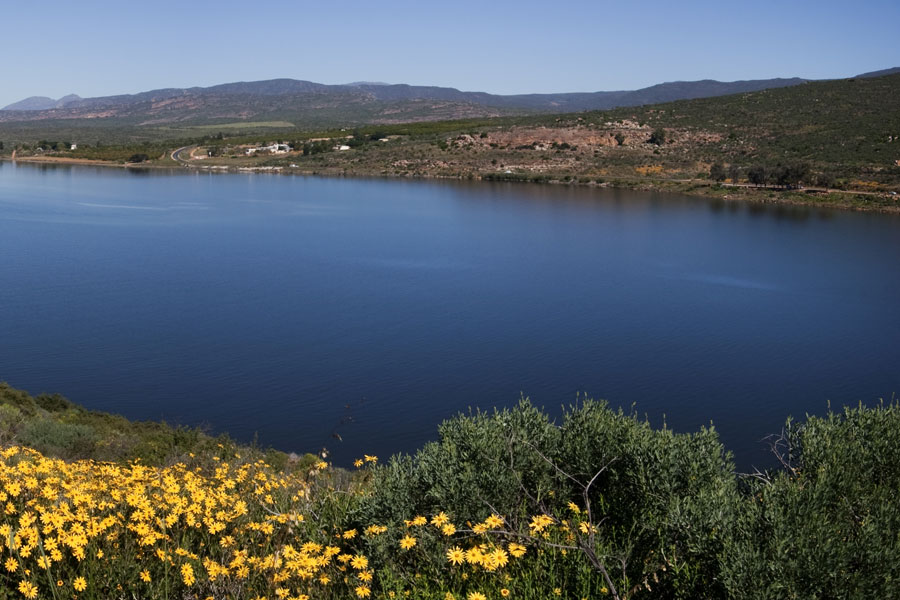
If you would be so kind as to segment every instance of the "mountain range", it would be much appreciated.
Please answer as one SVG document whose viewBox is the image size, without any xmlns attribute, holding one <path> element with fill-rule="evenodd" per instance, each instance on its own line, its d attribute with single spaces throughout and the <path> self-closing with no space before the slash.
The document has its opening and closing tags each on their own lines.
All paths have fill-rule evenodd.
<svg viewBox="0 0 900 600">
<path fill-rule="evenodd" d="M 712 80 L 667 82 L 636 90 L 577 93 L 500 95 L 481 92 L 469 92 L 447 87 L 361 82 L 333 85 L 290 79 L 227 83 L 210 87 L 166 88 L 134 94 L 87 98 L 72 94 L 56 100 L 44 97 L 31 97 L 0 109 L 0 123 L 90 119 L 129 125 L 145 126 L 210 124 L 247 121 L 287 121 L 296 126 L 347 123 L 384 123 L 540 113 L 561 113 L 614 108 L 750 92 L 803 84 L 810 80 L 800 78 L 772 79 L 723 82 Z M 896 68 L 862 74 L 856 77 L 876 77 L 900 71 Z"/>
</svg>

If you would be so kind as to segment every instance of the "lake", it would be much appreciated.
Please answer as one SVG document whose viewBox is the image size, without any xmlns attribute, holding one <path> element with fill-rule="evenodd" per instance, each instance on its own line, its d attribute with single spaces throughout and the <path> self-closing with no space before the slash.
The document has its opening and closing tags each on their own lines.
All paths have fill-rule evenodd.
<svg viewBox="0 0 900 600">
<path fill-rule="evenodd" d="M 437 424 L 462 410 L 514 405 L 523 394 L 554 414 L 584 393 L 683 432 L 713 423 L 742 468 L 769 462 L 761 438 L 780 429 L 788 415 L 825 414 L 827 407 L 889 400 L 900 387 L 900 218 L 895 216 L 735 203 L 663 194 L 539 185 L 312 178 L 254 174 L 222 175 L 0 164 L 0 380 L 33 393 L 57 392 L 91 409 L 194 425 L 291 452 L 330 450 L 336 463 L 346 464 L 364 452 L 382 455 L 413 450 L 437 436 Z"/>
</svg>

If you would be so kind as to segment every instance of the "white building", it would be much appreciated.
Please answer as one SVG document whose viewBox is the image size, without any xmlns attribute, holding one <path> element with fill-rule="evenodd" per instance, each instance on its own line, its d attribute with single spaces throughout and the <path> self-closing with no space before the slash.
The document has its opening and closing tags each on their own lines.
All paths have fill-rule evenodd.
<svg viewBox="0 0 900 600">
<path fill-rule="evenodd" d="M 251 155 L 257 152 L 268 152 L 274 154 L 284 154 L 290 152 L 290 147 L 286 144 L 276 144 L 278 143 L 268 146 L 252 148 L 248 148 L 245 152 L 247 155 Z"/>
</svg>

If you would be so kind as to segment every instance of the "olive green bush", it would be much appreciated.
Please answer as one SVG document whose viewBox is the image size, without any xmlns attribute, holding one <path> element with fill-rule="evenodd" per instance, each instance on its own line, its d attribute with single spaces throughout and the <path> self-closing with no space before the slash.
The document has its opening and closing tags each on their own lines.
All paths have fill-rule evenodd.
<svg viewBox="0 0 900 600">
<path fill-rule="evenodd" d="M 790 420 L 775 446 L 785 468 L 773 473 L 759 474 L 745 498 L 741 532 L 723 560 L 725 578 L 733 598 L 894 598 L 900 588 L 900 408 L 893 404 L 867 408 L 859 407 L 821 417 L 810 417 L 801 425 Z"/>
<path fill-rule="evenodd" d="M 413 457 L 399 456 L 375 472 L 371 495 L 361 507 L 362 520 L 395 523 L 416 514 L 434 514 L 451 506 L 457 521 L 478 522 L 493 513 L 502 514 L 513 530 L 527 530 L 527 523 L 535 514 L 565 515 L 571 503 L 587 511 L 598 532 L 589 539 L 579 534 L 577 542 L 610 572 L 623 597 L 634 594 L 661 597 L 724 596 L 720 583 L 718 556 L 726 545 L 740 501 L 731 461 L 711 428 L 689 435 L 654 429 L 635 415 L 612 410 L 603 402 L 585 401 L 563 413 L 560 426 L 552 422 L 545 413 L 524 400 L 513 409 L 457 417 L 440 425 L 440 440 L 426 446 Z"/>
</svg>

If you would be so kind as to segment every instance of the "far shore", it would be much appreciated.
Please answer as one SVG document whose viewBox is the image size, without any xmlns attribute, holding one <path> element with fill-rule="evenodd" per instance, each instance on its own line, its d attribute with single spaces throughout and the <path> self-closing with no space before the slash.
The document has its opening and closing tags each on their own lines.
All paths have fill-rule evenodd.
<svg viewBox="0 0 900 600">
<path fill-rule="evenodd" d="M 716 183 L 705 180 L 675 180 L 644 178 L 611 177 L 604 183 L 552 180 L 540 182 L 545 184 L 669 193 L 719 199 L 724 201 L 793 206 L 802 206 L 868 212 L 900 214 L 900 196 L 894 198 L 884 193 L 858 190 L 840 190 L 812 188 L 789 190 L 772 187 L 759 187 L 743 184 Z M 54 156 L 0 157 L 0 161 L 14 163 L 68 165 L 182 171 L 216 174 L 256 173 L 260 174 L 395 179 L 421 179 L 497 181 L 476 173 L 464 177 L 429 173 L 408 176 L 375 172 L 355 172 L 307 169 L 299 167 L 243 166 L 207 164 L 202 165 L 171 160 L 168 155 L 165 159 L 136 163 L 129 163 Z M 889 204 L 871 203 L 875 198 L 889 200 Z M 533 183 L 526 180 L 509 180 L 515 183 Z"/>
</svg>

